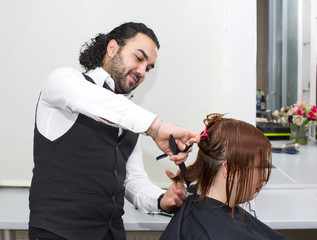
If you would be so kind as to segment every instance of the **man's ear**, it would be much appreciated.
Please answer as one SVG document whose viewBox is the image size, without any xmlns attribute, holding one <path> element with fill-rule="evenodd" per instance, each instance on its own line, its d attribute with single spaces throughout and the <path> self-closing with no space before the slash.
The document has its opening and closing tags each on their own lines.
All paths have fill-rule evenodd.
<svg viewBox="0 0 317 240">
<path fill-rule="evenodd" d="M 221 170 L 222 168 L 222 173 L 224 178 L 227 179 L 227 161 L 225 161 L 222 163 Z"/>
<path fill-rule="evenodd" d="M 120 47 L 116 41 L 117 40 L 112 39 L 112 41 L 111 39 L 107 46 L 107 53 L 110 58 L 113 58 L 116 54 L 118 50 Z"/>
</svg>

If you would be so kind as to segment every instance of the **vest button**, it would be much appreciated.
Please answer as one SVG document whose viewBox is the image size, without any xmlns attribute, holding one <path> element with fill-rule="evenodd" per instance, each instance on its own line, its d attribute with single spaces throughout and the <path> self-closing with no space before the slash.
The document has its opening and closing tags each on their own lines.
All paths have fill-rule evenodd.
<svg viewBox="0 0 317 240">
<path fill-rule="evenodd" d="M 117 145 L 116 147 L 116 151 L 119 151 L 119 147 Z"/>
<path fill-rule="evenodd" d="M 114 172 L 114 174 L 117 176 L 118 173 L 116 169 Z"/>
</svg>

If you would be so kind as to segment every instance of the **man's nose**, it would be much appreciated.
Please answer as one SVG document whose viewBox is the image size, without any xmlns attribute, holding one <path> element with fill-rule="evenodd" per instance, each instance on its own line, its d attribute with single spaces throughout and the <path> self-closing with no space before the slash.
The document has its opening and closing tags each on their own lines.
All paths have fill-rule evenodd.
<svg viewBox="0 0 317 240">
<path fill-rule="evenodd" d="M 137 72 L 140 77 L 144 77 L 146 72 L 146 68 L 147 68 L 146 64 L 140 64 L 137 70 Z"/>
</svg>

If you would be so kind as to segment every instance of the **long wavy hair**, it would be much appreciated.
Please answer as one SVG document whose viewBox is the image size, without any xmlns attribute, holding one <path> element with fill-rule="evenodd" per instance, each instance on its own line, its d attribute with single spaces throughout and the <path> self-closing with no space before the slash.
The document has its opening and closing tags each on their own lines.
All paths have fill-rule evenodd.
<svg viewBox="0 0 317 240">
<path fill-rule="evenodd" d="M 227 160 L 227 172 L 226 189 L 227 201 L 225 204 L 229 205 L 233 190 L 233 179 L 238 176 L 238 182 L 236 192 L 236 197 L 233 202 L 234 204 L 232 216 L 237 205 L 245 201 L 245 199 L 250 200 L 252 195 L 251 189 L 254 169 L 260 167 L 262 171 L 267 171 L 267 176 L 263 185 L 269 180 L 272 163 L 271 150 L 271 144 L 267 137 L 258 129 L 252 125 L 242 121 L 229 118 L 224 118 L 222 114 L 209 114 L 204 120 L 207 136 L 201 139 L 198 145 L 199 149 L 196 160 L 194 163 L 186 168 L 186 176 L 190 182 L 197 181 L 197 189 L 201 192 L 198 201 L 202 201 L 208 194 L 218 172 L 221 167 L 223 162 Z M 184 180 L 180 172 L 174 179 L 177 180 Z"/>
<path fill-rule="evenodd" d="M 115 28 L 107 34 L 100 33 L 94 38 L 92 38 L 90 42 L 86 42 L 81 48 L 80 52 L 79 61 L 86 71 L 94 69 L 103 65 L 103 61 L 107 50 L 108 43 L 113 39 L 117 42 L 120 47 L 123 47 L 128 39 L 135 37 L 138 33 L 142 33 L 146 35 L 152 39 L 155 43 L 158 49 L 160 48 L 159 42 L 155 34 L 152 29 L 148 28 L 145 24 L 141 23 L 128 22 L 121 25 Z"/>
</svg>

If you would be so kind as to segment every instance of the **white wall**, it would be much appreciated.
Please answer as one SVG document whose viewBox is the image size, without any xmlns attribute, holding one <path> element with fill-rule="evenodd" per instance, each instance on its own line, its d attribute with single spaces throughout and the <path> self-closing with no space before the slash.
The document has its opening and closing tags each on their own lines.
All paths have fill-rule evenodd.
<svg viewBox="0 0 317 240">
<path fill-rule="evenodd" d="M 317 100 L 316 86 L 317 82 L 317 1 L 313 0 L 311 2 L 311 41 L 311 53 L 310 60 L 311 64 L 310 69 L 310 103 L 315 104 L 316 106 Z"/>
<path fill-rule="evenodd" d="M 225 5 L 223 43 L 223 112 L 228 113 L 228 116 L 246 121 L 254 125 L 255 125 L 256 113 L 255 101 L 256 97 L 256 40 L 256 1 L 241 1 L 227 0 Z"/>
<path fill-rule="evenodd" d="M 316 105 L 316 69 L 317 53 L 316 49 L 317 33 L 317 2 L 314 0 L 299 0 L 298 3 L 298 24 L 299 28 L 298 35 L 298 99 L 301 99 L 308 103 Z"/>
<path fill-rule="evenodd" d="M 227 0 L 223 1 L 213 0 L 162 0 L 158 1 L 142 0 L 93 0 L 89 1 L 79 0 L 11 0 L 0 0 L 0 27 L 1 31 L 0 58 L 0 77 L 1 83 L 0 98 L 1 102 L 0 167 L 0 185 L 30 185 L 33 164 L 32 148 L 35 104 L 42 84 L 49 72 L 58 67 L 64 66 L 81 69 L 77 61 L 79 50 L 83 43 L 101 32 L 105 33 L 122 23 L 128 21 L 144 22 L 155 31 L 161 43 L 161 47 L 155 70 L 149 74 L 145 82 L 135 91 L 133 101 L 160 116 L 164 121 L 179 124 L 200 131 L 204 128 L 202 121 L 207 114 L 213 112 L 228 112 L 235 117 L 255 124 L 255 44 L 255 20 L 256 9 L 254 0 Z M 178 169 L 167 159 L 156 162 L 155 157 L 161 153 L 156 147 L 150 138 L 142 137 L 144 153 L 145 166 L 152 180 L 162 186 L 167 186 L 168 180 L 164 173 L 165 168 Z M 188 161 L 193 161 L 197 149 L 195 148 Z"/>
</svg>

